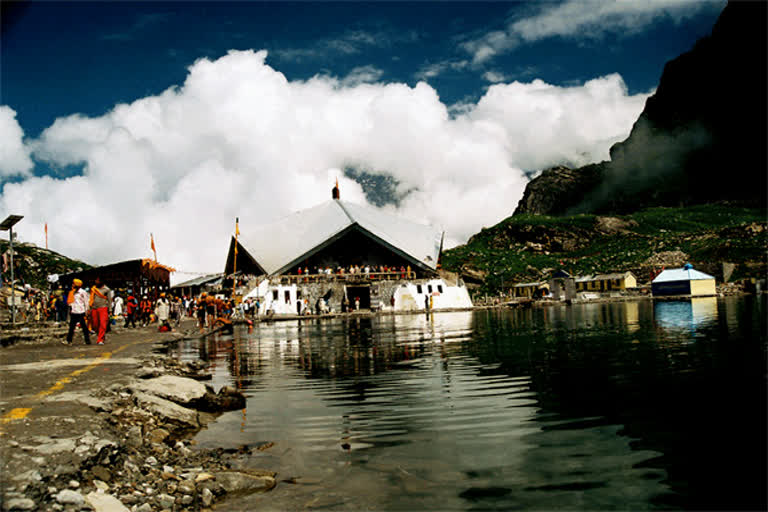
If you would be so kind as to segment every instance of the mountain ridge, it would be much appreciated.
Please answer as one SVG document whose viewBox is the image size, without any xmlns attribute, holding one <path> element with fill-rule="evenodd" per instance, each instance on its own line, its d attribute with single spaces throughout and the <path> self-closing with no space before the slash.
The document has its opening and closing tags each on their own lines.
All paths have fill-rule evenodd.
<svg viewBox="0 0 768 512">
<path fill-rule="evenodd" d="M 610 160 L 573 169 L 562 166 L 547 169 L 529 183 L 513 214 L 626 213 L 645 207 L 696 204 L 726 200 L 765 208 L 767 191 L 766 170 L 766 68 L 766 2 L 729 2 L 716 22 L 711 35 L 699 40 L 692 49 L 666 63 L 656 92 L 650 97 L 627 138 L 611 147 Z"/>
</svg>

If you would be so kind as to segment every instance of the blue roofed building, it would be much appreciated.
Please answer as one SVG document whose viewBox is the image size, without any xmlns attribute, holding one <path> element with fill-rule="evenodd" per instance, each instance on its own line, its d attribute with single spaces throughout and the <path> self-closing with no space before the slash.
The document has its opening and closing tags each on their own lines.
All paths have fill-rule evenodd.
<svg viewBox="0 0 768 512">
<path fill-rule="evenodd" d="M 715 277 L 694 269 L 692 265 L 687 264 L 682 268 L 663 270 L 652 282 L 652 296 L 716 296 Z"/>
</svg>

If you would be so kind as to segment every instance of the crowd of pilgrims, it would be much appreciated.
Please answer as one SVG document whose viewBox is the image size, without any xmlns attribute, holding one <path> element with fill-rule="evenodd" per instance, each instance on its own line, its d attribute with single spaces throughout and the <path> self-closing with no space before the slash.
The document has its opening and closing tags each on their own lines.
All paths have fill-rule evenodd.
<svg viewBox="0 0 768 512">
<path fill-rule="evenodd" d="M 399 275 L 403 278 L 409 278 L 413 275 L 410 265 L 406 266 L 370 265 L 351 265 L 347 267 L 343 266 L 329 267 L 313 266 L 311 270 L 308 266 L 297 268 L 296 275 L 361 275 L 380 274 Z"/>
<path fill-rule="evenodd" d="M 179 296 L 164 293 L 160 293 L 152 297 L 135 293 L 131 289 L 116 292 L 107 288 L 105 292 L 106 301 L 109 305 L 108 310 L 109 325 L 120 325 L 127 328 L 145 327 L 156 323 L 159 331 L 169 331 L 185 317 L 197 319 L 201 328 L 212 327 L 218 318 L 220 323 L 224 323 L 234 315 L 242 317 L 253 317 L 260 305 L 253 299 L 249 299 L 236 306 L 233 300 L 217 298 L 204 292 L 199 297 Z M 71 313 L 71 296 L 60 288 L 51 292 L 49 300 L 41 293 L 33 294 L 29 300 L 30 308 L 34 313 L 32 319 L 40 321 L 44 320 L 62 322 L 66 322 Z M 88 327 L 92 329 L 90 316 L 86 316 Z M 89 295 L 93 293 L 92 288 L 84 288 Z"/>
</svg>

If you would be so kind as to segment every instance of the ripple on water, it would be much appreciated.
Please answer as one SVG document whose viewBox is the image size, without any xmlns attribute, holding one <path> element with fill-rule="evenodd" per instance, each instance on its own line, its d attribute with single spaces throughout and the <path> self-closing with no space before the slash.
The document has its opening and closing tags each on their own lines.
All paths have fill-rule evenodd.
<svg viewBox="0 0 768 512">
<path fill-rule="evenodd" d="M 701 392 L 722 396 L 737 378 L 765 382 L 764 319 L 750 312 L 745 325 L 741 309 L 732 307 L 719 317 L 711 302 L 672 308 L 655 308 L 653 302 L 596 304 L 567 308 L 409 316 L 265 325 L 229 336 L 183 346 L 181 358 L 204 357 L 215 370 L 214 385 L 237 384 L 248 396 L 246 412 L 227 413 L 197 437 L 203 447 L 273 441 L 274 448 L 254 456 L 253 465 L 269 462 L 277 471 L 316 479 L 318 485 L 296 486 L 270 497 L 273 507 L 291 509 L 328 505 L 333 510 L 611 509 L 694 508 L 695 496 L 720 495 L 705 474 L 721 470 L 694 450 L 691 433 L 704 437 L 710 414 L 689 398 Z M 718 336 L 738 336 L 741 343 L 724 343 Z M 740 368 L 731 375 L 723 369 L 733 361 Z M 685 460 L 700 460 L 701 474 Z M 735 351 L 728 359 L 717 359 L 724 350 Z M 245 502 L 240 510 L 249 510 L 254 502 Z M 727 465 L 738 473 L 738 463 Z"/>
</svg>

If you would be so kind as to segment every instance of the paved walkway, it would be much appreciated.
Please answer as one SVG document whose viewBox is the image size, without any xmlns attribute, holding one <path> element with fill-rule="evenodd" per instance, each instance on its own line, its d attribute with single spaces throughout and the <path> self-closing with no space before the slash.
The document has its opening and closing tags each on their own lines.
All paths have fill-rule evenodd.
<svg viewBox="0 0 768 512">
<path fill-rule="evenodd" d="M 150 345 L 158 341 L 174 339 L 180 335 L 173 333 L 158 333 L 155 327 L 135 329 L 117 329 L 108 335 L 105 345 L 85 345 L 81 334 L 76 334 L 73 345 L 62 345 L 59 338 L 52 338 L 41 342 L 17 344 L 0 349 L 0 436 L 18 434 L 20 425 L 24 425 L 23 431 L 38 430 L 32 426 L 38 418 L 55 415 L 71 415 L 76 412 L 76 403 L 56 399 L 55 395 L 67 392 L 89 393 L 102 387 L 108 387 L 115 379 L 132 375 L 140 364 L 136 356 L 148 354 Z M 52 432 L 41 432 L 48 436 Z"/>
</svg>

